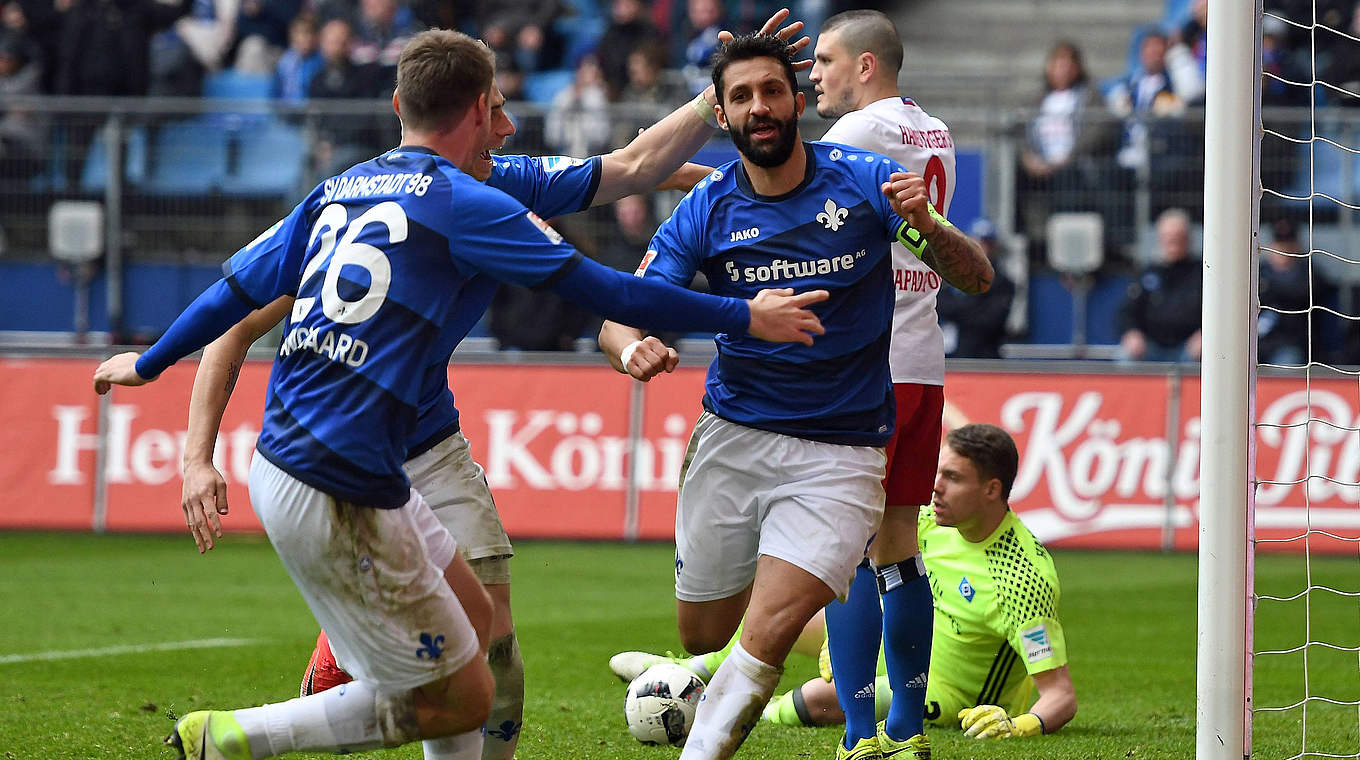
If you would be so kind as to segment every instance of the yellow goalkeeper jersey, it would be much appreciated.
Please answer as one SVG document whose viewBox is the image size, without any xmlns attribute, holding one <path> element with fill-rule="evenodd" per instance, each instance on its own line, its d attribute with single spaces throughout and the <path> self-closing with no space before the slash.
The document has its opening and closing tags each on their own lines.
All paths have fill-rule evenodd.
<svg viewBox="0 0 1360 760">
<path fill-rule="evenodd" d="M 1068 663 L 1065 639 L 1058 615 L 1060 593 L 1058 576 L 1050 554 L 1013 512 L 1008 512 L 998 528 L 982 543 L 969 543 L 956 529 L 937 526 L 932 507 L 922 508 L 918 524 L 920 545 L 933 597 L 934 628 L 926 703 L 926 720 L 939 725 L 958 725 L 959 710 L 981 704 L 999 705 L 1013 715 L 1028 710 L 1034 688 L 1030 674 L 1058 668 Z"/>
</svg>

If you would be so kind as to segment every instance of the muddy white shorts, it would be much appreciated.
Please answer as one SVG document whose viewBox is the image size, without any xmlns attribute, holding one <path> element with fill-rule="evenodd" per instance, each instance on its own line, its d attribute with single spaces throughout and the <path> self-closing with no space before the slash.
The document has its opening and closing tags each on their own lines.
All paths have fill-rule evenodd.
<svg viewBox="0 0 1360 760">
<path fill-rule="evenodd" d="M 470 563 L 479 580 L 486 584 L 505 584 L 510 582 L 509 559 L 514 553 L 501 520 L 482 468 L 472 457 L 467 440 L 460 431 L 442 440 L 430 449 L 407 461 L 403 467 L 411 481 L 412 487 L 419 492 L 439 520 L 455 538 L 462 554 Z"/>
<path fill-rule="evenodd" d="M 284 566 L 327 635 L 338 664 L 351 675 L 387 691 L 406 690 L 441 679 L 466 665 L 478 653 L 477 635 L 443 574 L 458 547 L 415 490 L 406 504 L 397 509 L 379 509 L 342 502 L 295 479 L 257 452 L 250 463 L 249 488 L 252 505 Z"/>
<path fill-rule="evenodd" d="M 701 602 L 727 598 L 739 592 L 754 580 L 757 558 L 761 554 L 783 559 L 819 578 L 843 599 L 869 540 L 883 518 L 885 456 L 882 448 L 823 443 L 746 427 L 705 412 L 695 424 L 681 480 L 676 521 L 676 596 L 680 601 Z"/>
</svg>

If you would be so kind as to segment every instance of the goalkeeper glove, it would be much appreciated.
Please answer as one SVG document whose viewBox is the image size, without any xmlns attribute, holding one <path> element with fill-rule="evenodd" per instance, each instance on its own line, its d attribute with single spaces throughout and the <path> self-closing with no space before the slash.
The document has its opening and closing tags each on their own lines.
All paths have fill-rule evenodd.
<svg viewBox="0 0 1360 760">
<path fill-rule="evenodd" d="M 975 707 L 963 709 L 959 713 L 959 720 L 967 736 L 981 739 L 1037 736 L 1043 733 L 1043 724 L 1041 719 L 1033 713 L 1024 713 L 1010 718 L 1005 709 L 994 705 L 980 705 Z"/>
</svg>

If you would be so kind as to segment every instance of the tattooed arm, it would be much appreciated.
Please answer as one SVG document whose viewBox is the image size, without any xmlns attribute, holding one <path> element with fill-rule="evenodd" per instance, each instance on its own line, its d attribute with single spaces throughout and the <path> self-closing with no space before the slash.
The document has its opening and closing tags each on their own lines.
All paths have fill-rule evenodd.
<svg viewBox="0 0 1360 760">
<path fill-rule="evenodd" d="M 201 554 L 214 546 L 214 537 L 221 537 L 220 516 L 228 513 L 225 479 L 213 464 L 213 454 L 223 415 L 250 345 L 280 321 L 292 307 L 293 297 L 285 296 L 250 314 L 205 348 L 196 373 L 189 408 L 189 417 L 183 459 L 182 507 L 188 527 Z"/>
<path fill-rule="evenodd" d="M 923 261 L 952 285 L 964 293 L 973 294 L 985 293 L 990 287 L 994 276 L 994 268 L 979 243 L 947 222 L 930 207 L 925 181 L 918 175 L 910 172 L 891 174 L 890 183 L 883 184 L 882 191 L 889 197 L 893 210 L 921 235 L 921 247 L 915 249 Z"/>
</svg>

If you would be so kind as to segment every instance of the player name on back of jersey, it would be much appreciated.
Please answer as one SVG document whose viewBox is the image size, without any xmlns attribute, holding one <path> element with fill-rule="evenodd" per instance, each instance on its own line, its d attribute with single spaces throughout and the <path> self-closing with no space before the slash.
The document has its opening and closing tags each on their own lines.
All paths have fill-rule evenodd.
<svg viewBox="0 0 1360 760">
<path fill-rule="evenodd" d="M 398 192 L 415 195 L 419 197 L 424 196 L 433 180 L 432 176 L 421 173 L 391 173 L 362 176 L 356 175 L 333 177 L 323 183 L 324 190 L 323 203 L 354 198 L 369 197 L 394 194 Z"/>
<path fill-rule="evenodd" d="M 903 144 L 926 148 L 953 148 L 954 144 L 950 132 L 946 130 L 922 130 L 899 124 L 899 128 L 901 132 Z"/>
<path fill-rule="evenodd" d="M 364 341 L 336 331 L 302 325 L 294 327 L 280 344 L 279 357 L 286 357 L 298 350 L 307 349 L 331 361 L 343 362 L 352 367 L 359 367 L 365 362 L 369 352 L 369 345 Z"/>
</svg>

